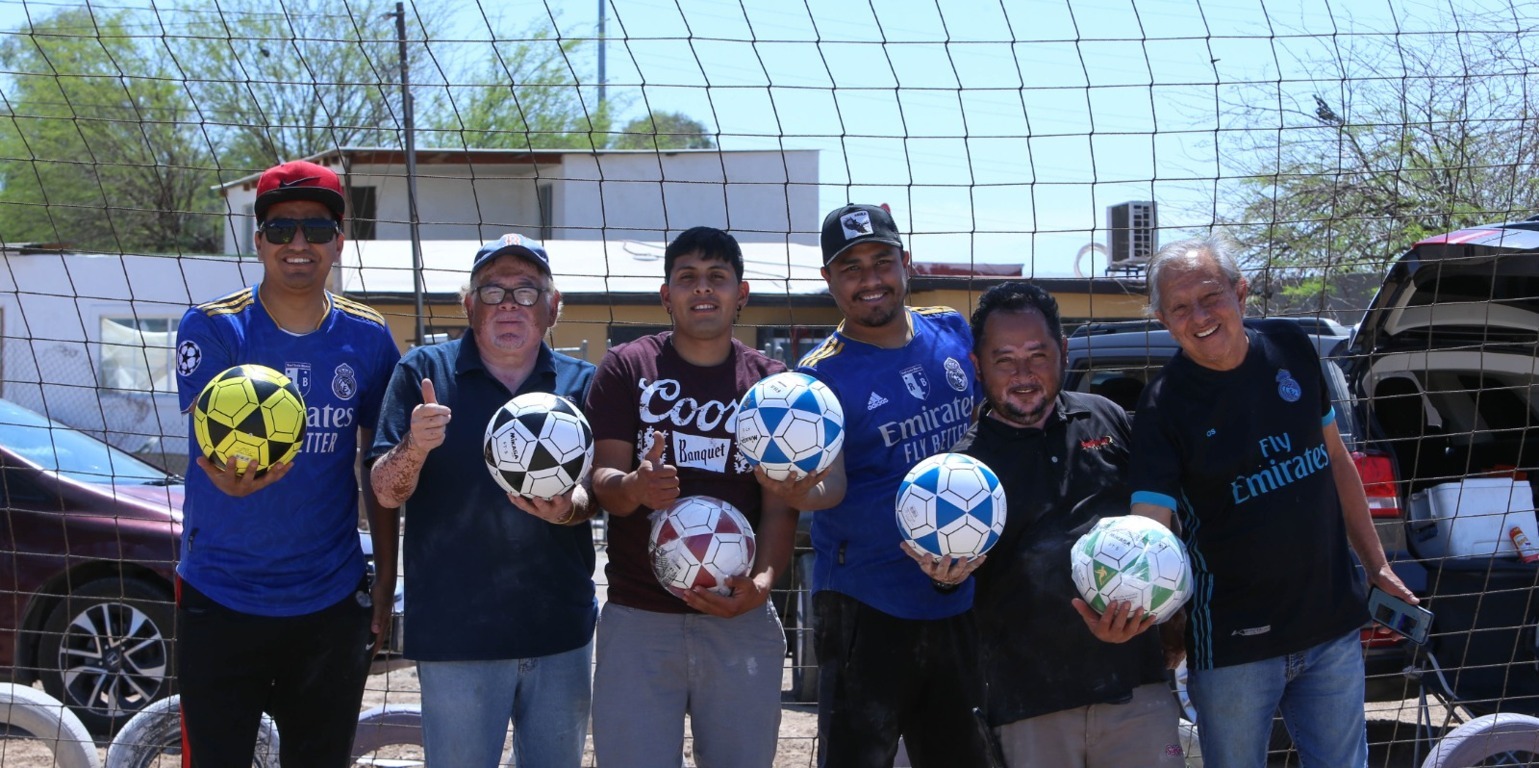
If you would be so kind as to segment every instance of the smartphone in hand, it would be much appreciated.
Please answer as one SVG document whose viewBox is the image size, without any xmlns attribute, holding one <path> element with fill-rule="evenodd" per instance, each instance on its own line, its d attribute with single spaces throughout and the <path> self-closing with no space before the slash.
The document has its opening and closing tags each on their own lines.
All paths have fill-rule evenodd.
<svg viewBox="0 0 1539 768">
<path fill-rule="evenodd" d="M 1411 604 L 1374 586 L 1369 593 L 1368 607 L 1372 620 L 1386 627 L 1419 645 L 1425 643 L 1428 637 L 1434 614 L 1428 609 Z"/>
</svg>

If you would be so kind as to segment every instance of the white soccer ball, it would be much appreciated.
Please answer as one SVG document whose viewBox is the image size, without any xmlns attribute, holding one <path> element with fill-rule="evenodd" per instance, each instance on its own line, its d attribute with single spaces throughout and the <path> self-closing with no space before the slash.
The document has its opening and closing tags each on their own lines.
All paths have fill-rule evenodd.
<svg viewBox="0 0 1539 768">
<path fill-rule="evenodd" d="M 904 537 L 924 553 L 941 556 L 972 557 L 985 553 L 996 543 L 1004 528 L 1006 517 L 1005 493 L 996 474 L 987 466 L 974 458 L 959 453 L 940 453 L 923 460 L 911 469 L 900 485 L 897 498 L 897 522 Z"/>
<path fill-rule="evenodd" d="M 767 377 L 751 387 L 741 399 L 736 417 L 736 430 L 739 450 L 751 463 L 763 465 L 770 477 L 781 480 L 798 478 L 827 469 L 841 450 L 844 436 L 844 416 L 837 398 L 826 385 L 809 375 L 793 372 L 784 372 Z"/>
<path fill-rule="evenodd" d="M 748 575 L 755 557 L 755 534 L 744 515 L 731 503 L 709 496 L 698 495 L 680 498 L 668 508 L 653 513 L 649 549 L 653 570 L 661 585 L 680 598 L 697 585 L 726 596 L 730 591 L 725 582 L 728 577 Z"/>
<path fill-rule="evenodd" d="M 1152 615 L 1161 623 L 1174 615 L 1191 595 L 1192 576 L 1186 551 L 1182 543 L 1169 529 L 1152 519 L 1137 515 L 1125 515 L 1102 519 L 1074 544 L 1070 552 L 1072 578 L 1083 599 L 1096 611 L 1103 612 L 1113 601 L 1126 601 Z"/>
<path fill-rule="evenodd" d="M 589 472 L 593 456 L 593 436 L 588 422 L 578 409 L 564 398 L 546 393 L 527 393 L 514 398 L 496 411 L 487 425 L 484 441 L 484 459 L 493 479 L 508 493 L 527 498 L 552 499 L 569 491 Z"/>
</svg>

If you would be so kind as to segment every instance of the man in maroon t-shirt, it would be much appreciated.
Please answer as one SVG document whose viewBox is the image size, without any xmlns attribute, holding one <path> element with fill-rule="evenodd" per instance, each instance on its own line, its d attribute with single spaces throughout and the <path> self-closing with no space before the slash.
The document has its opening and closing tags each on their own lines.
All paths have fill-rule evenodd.
<svg viewBox="0 0 1539 768">
<path fill-rule="evenodd" d="M 751 385 L 786 367 L 733 338 L 734 321 L 749 297 L 740 247 L 732 236 L 715 228 L 697 227 L 684 232 L 667 247 L 661 298 L 675 329 L 615 346 L 600 363 L 585 409 L 596 439 L 593 491 L 610 516 L 608 599 L 598 625 L 592 730 L 598 763 L 609 768 L 678 768 L 682 758 L 684 719 L 690 717 L 697 766 L 772 766 L 778 736 L 782 666 L 786 648 L 782 626 L 768 597 L 775 576 L 789 565 L 798 513 L 762 488 L 735 441 L 737 402 Z M 708 495 L 730 502 L 746 516 L 757 534 L 757 555 L 749 576 L 728 579 L 729 596 L 697 588 L 680 599 L 664 589 L 654 576 L 648 555 L 649 515 L 683 496 Z"/>
</svg>

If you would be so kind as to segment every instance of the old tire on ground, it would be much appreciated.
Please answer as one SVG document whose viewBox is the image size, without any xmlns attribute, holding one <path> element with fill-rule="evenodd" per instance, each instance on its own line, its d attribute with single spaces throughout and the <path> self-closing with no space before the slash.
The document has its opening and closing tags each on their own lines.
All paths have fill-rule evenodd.
<svg viewBox="0 0 1539 768">
<path fill-rule="evenodd" d="M 182 747 L 180 705 L 179 696 L 175 695 L 154 702 L 128 721 L 109 745 L 106 761 L 107 768 L 151 768 L 159 757 L 167 755 L 180 755 Z M 277 768 L 279 753 L 279 735 L 271 718 L 264 714 L 259 727 L 253 764 L 255 768 Z"/>
<path fill-rule="evenodd" d="M 416 705 L 381 705 L 365 711 L 360 716 L 354 741 L 352 755 L 355 760 L 386 747 L 397 746 L 422 747 L 422 717 L 420 707 Z"/>
<path fill-rule="evenodd" d="M 1478 717 L 1455 728 L 1439 740 L 1423 763 L 1421 768 L 1467 768 L 1490 765 L 1529 765 L 1539 753 L 1539 718 L 1519 714 L 1495 713 Z M 1487 762 L 1496 757 L 1496 762 Z"/>
<path fill-rule="evenodd" d="M 53 765 L 59 768 L 101 768 L 93 738 L 76 715 L 55 698 L 33 688 L 7 683 L 0 685 L 0 721 L 9 731 L 21 731 L 49 745 L 54 758 Z"/>
</svg>

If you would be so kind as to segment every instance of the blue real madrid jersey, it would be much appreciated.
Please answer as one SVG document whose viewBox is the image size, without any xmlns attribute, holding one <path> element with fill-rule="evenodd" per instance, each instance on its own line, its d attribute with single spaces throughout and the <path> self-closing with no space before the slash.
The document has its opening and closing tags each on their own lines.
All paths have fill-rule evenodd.
<svg viewBox="0 0 1539 768">
<path fill-rule="evenodd" d="M 920 460 L 948 450 L 964 436 L 981 393 L 970 358 L 971 336 L 967 321 L 953 309 L 940 307 L 908 309 L 914 336 L 903 348 L 885 349 L 850 339 L 838 332 L 802 359 L 798 369 L 823 381 L 837 394 L 845 417 L 844 459 L 848 490 L 839 506 L 813 514 L 812 539 L 817 554 L 813 589 L 844 593 L 894 617 L 909 619 L 937 619 L 959 614 L 971 607 L 972 580 L 950 594 L 937 591 L 922 570 L 899 548 L 902 538 L 896 519 L 896 493 L 905 474 Z"/>
<path fill-rule="evenodd" d="M 267 616 L 303 615 L 331 606 L 357 588 L 364 571 L 357 529 L 359 485 L 355 474 L 358 428 L 374 429 L 386 383 L 400 355 L 382 316 L 364 305 L 327 293 L 330 310 L 316 331 L 298 336 L 280 329 L 264 309 L 255 287 L 188 309 L 178 329 L 177 366 L 180 405 L 187 414 L 206 383 L 223 370 L 239 364 L 259 364 L 284 373 L 295 382 L 305 401 L 307 416 L 304 443 L 286 477 L 249 497 L 235 498 L 220 492 L 199 467 L 188 471 L 180 576 L 209 597 L 236 611 Z M 189 454 L 201 454 L 189 427 Z"/>
</svg>

